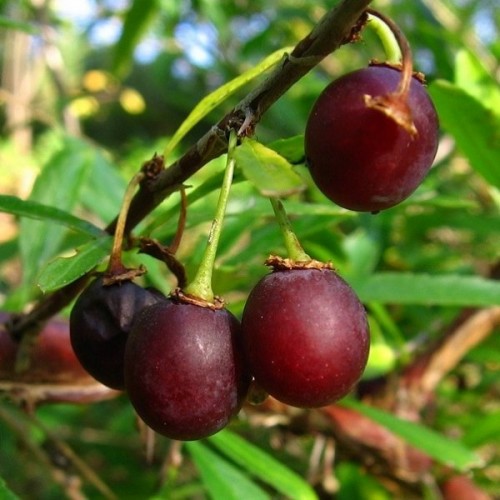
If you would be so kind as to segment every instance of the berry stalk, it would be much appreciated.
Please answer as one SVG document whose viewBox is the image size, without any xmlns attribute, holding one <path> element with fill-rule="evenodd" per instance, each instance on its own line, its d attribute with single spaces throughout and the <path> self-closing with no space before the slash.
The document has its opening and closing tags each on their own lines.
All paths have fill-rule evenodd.
<svg viewBox="0 0 500 500">
<path fill-rule="evenodd" d="M 128 212 L 136 189 L 144 177 L 144 172 L 139 172 L 132 178 L 127 187 L 125 192 L 124 197 L 118 218 L 114 235 L 113 245 L 108 266 L 107 273 L 110 275 L 119 274 L 126 271 L 121 259 L 122 251 L 123 239 L 125 232 L 126 223 Z"/>
<path fill-rule="evenodd" d="M 367 25 L 375 32 L 383 47 L 387 62 L 392 63 L 400 63 L 402 59 L 402 53 L 401 48 L 393 32 L 385 22 L 380 17 L 369 11 L 367 21 Z"/>
<path fill-rule="evenodd" d="M 215 301 L 215 296 L 212 287 L 212 278 L 214 265 L 224 217 L 234 173 L 235 162 L 234 153 L 237 143 L 237 134 L 232 130 L 229 138 L 227 160 L 223 181 L 221 187 L 217 204 L 215 216 L 211 227 L 205 251 L 201 262 L 194 278 L 183 290 L 184 294 L 213 304 Z"/>
<path fill-rule="evenodd" d="M 278 223 L 281 231 L 289 259 L 295 262 L 305 262 L 311 260 L 310 256 L 305 252 L 296 235 L 294 232 L 282 202 L 277 198 L 270 198 L 271 203 Z"/>
<path fill-rule="evenodd" d="M 385 95 L 377 96 L 365 95 L 365 103 L 367 107 L 379 110 L 388 116 L 406 130 L 410 135 L 415 136 L 417 132 L 408 103 L 411 82 L 413 75 L 413 61 L 411 48 L 408 41 L 396 23 L 390 18 L 379 12 L 372 9 L 367 9 L 367 13 L 372 23 L 374 18 L 378 19 L 378 27 L 376 31 L 380 38 L 386 52 L 389 62 L 394 56 L 394 45 L 397 45 L 401 54 L 400 60 L 401 70 L 401 77 L 395 91 Z M 392 33 L 393 41 L 390 41 L 389 32 Z M 380 28 L 383 23 L 388 29 Z"/>
</svg>

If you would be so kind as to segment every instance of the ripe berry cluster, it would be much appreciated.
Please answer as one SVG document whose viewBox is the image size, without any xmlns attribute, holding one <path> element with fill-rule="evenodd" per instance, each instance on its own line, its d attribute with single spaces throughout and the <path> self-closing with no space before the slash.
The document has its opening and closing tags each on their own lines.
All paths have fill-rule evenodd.
<svg viewBox="0 0 500 500">
<path fill-rule="evenodd" d="M 334 402 L 347 394 L 360 377 L 366 364 L 369 347 L 369 333 L 364 309 L 353 291 L 335 272 L 324 266 L 292 267 L 275 263 L 273 272 L 265 276 L 250 293 L 241 322 L 225 308 L 204 306 L 192 303 L 181 294 L 175 293 L 168 298 L 129 282 L 107 286 L 98 278 L 81 294 L 72 311 L 70 321 L 71 341 L 76 354 L 85 368 L 99 381 L 114 388 L 125 389 L 134 408 L 145 423 L 159 433 L 174 439 L 189 440 L 205 437 L 221 430 L 240 409 L 246 397 L 252 376 L 261 388 L 282 402 L 299 407 L 319 407 Z"/>
</svg>

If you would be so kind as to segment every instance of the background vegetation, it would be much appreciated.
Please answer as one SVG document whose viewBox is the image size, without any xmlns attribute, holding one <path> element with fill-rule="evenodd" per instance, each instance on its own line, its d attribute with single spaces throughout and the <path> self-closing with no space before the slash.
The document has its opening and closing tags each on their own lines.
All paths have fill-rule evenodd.
<svg viewBox="0 0 500 500">
<path fill-rule="evenodd" d="M 499 9 L 490 0 L 375 0 L 372 6 L 391 16 L 410 39 L 417 69 L 424 72 L 441 120 L 441 142 L 435 165 L 419 190 L 405 203 L 377 215 L 351 213 L 328 202 L 309 182 L 306 191 L 285 201 L 299 239 L 313 258 L 330 260 L 361 297 L 369 313 L 372 332 L 372 350 L 367 371 L 357 393 L 339 404 L 319 411 L 294 410 L 269 400 L 261 406 L 247 405 L 229 429 L 209 439 L 182 445 L 157 437 L 153 452 L 136 428 L 133 412 L 125 396 L 85 405 L 57 404 L 40 406 L 33 414 L 24 412 L 8 392 L 0 400 L 0 498 L 8 498 L 192 498 L 449 498 L 454 484 L 479 489 L 486 495 L 500 494 L 499 322 L 500 170 Z M 1 74 L 0 101 L 0 193 L 52 206 L 104 228 L 117 214 L 127 181 L 154 152 L 162 153 L 172 135 L 200 99 L 257 64 L 272 51 L 298 43 L 336 2 L 324 0 L 237 1 L 99 0 L 81 2 L 4 0 L 0 5 Z M 0 298 L 4 312 L 28 311 L 59 276 L 46 265 L 93 240 L 89 233 L 54 222 L 54 216 L 23 205 L 24 215 L 3 196 L 0 217 Z M 240 173 L 232 193 L 219 251 L 214 286 L 237 316 L 251 287 L 266 271 L 263 262 L 270 253 L 285 253 L 269 201 Z M 342 47 L 299 81 L 265 114 L 256 131 L 256 139 L 279 150 L 306 180 L 301 136 L 312 104 L 327 82 L 376 58 L 384 59 L 381 44 L 370 29 L 365 29 L 360 42 Z M 189 194 L 201 186 L 205 195 L 189 204 L 186 231 L 178 255 L 191 276 L 199 261 L 217 197 L 217 187 L 210 182 L 223 167 L 224 158 L 212 162 L 189 179 Z M 179 197 L 175 193 L 141 223 L 134 234 L 146 234 L 168 244 L 175 232 Z M 258 83 L 251 82 L 202 119 L 170 156 L 173 161 Z M 148 267 L 144 282 L 168 292 L 175 283 L 162 264 L 133 250 L 125 255 L 128 264 Z"/>
</svg>

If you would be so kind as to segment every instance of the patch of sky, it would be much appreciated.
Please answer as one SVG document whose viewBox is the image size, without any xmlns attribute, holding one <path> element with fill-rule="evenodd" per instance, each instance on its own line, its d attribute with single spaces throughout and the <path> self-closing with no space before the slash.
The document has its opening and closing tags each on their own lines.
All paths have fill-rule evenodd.
<svg viewBox="0 0 500 500">
<path fill-rule="evenodd" d="M 110 17 L 98 21 L 93 25 L 89 33 L 89 39 L 92 44 L 97 46 L 110 45 L 116 43 L 119 38 L 120 37 L 123 25 L 122 21 L 117 17 Z"/>
<path fill-rule="evenodd" d="M 415 69 L 424 73 L 425 74 L 430 74 L 434 72 L 436 68 L 434 53 L 428 49 L 417 49 L 414 54 Z"/>
<path fill-rule="evenodd" d="M 262 14 L 255 14 L 248 17 L 237 16 L 233 18 L 230 23 L 231 27 L 231 31 L 239 40 L 244 42 L 250 40 L 264 31 L 269 25 L 269 18 Z"/>
<path fill-rule="evenodd" d="M 217 48 L 218 34 L 216 28 L 210 22 L 198 22 L 191 20 L 184 20 L 176 26 L 174 34 L 176 41 L 186 56 L 190 63 L 198 67 L 207 68 L 213 65 L 217 56 Z"/>
<path fill-rule="evenodd" d="M 62 19 L 66 19 L 71 21 L 79 28 L 83 29 L 88 26 L 89 20 L 95 16 L 97 10 L 97 6 L 95 2 L 90 0 L 69 1 L 65 0 L 56 0 L 54 3 L 54 8 Z"/>
<path fill-rule="evenodd" d="M 494 13 L 489 9 L 482 9 L 478 10 L 474 16 L 473 21 L 476 33 L 481 42 L 487 45 L 495 42 L 498 38 L 498 27 L 495 22 L 495 18 Z"/>
</svg>

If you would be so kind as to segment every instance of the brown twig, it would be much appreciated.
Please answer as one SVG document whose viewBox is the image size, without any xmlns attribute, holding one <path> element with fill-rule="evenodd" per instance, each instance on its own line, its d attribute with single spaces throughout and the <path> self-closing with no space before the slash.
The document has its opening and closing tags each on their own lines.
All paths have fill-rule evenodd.
<svg viewBox="0 0 500 500">
<path fill-rule="evenodd" d="M 335 8 L 331 9 L 307 36 L 298 43 L 292 52 L 275 69 L 264 82 L 259 85 L 190 148 L 181 158 L 164 170 L 155 178 L 142 183 L 141 187 L 131 202 L 125 230 L 129 232 L 185 181 L 209 162 L 227 151 L 227 138 L 226 131 L 230 128 L 237 130 L 241 134 L 250 135 L 264 113 L 294 84 L 298 81 L 324 58 L 342 45 L 356 39 L 360 28 L 366 20 L 364 12 L 372 0 L 342 0 Z M 18 319 L 11 329 L 14 335 L 21 336 L 23 331 L 42 323 L 70 303 L 88 281 L 85 275 L 78 280 L 40 299 L 30 312 Z M 105 229 L 110 235 L 115 233 L 116 219 Z"/>
<path fill-rule="evenodd" d="M 449 372 L 456 367 L 462 358 L 474 347 L 480 343 L 497 328 L 500 326 L 500 305 L 476 311 L 472 313 L 469 311 L 465 319 L 453 327 L 425 352 L 406 368 L 401 376 L 396 392 L 398 412 L 402 412 L 408 415 L 414 415 L 421 411 L 433 397 L 436 387 Z"/>
<path fill-rule="evenodd" d="M 209 162 L 227 151 L 227 129 L 234 129 L 241 135 L 250 135 L 265 112 L 290 88 L 328 55 L 358 35 L 359 25 L 366 21 L 364 11 L 372 0 L 343 0 L 337 7 L 329 11 L 315 27 L 274 70 L 270 75 L 214 126 L 178 160 L 167 168 L 152 182 L 138 192 L 132 203 L 126 229 L 131 230 L 148 214 L 180 185 Z M 107 231 L 113 232 L 116 220 L 108 226 Z"/>
</svg>

